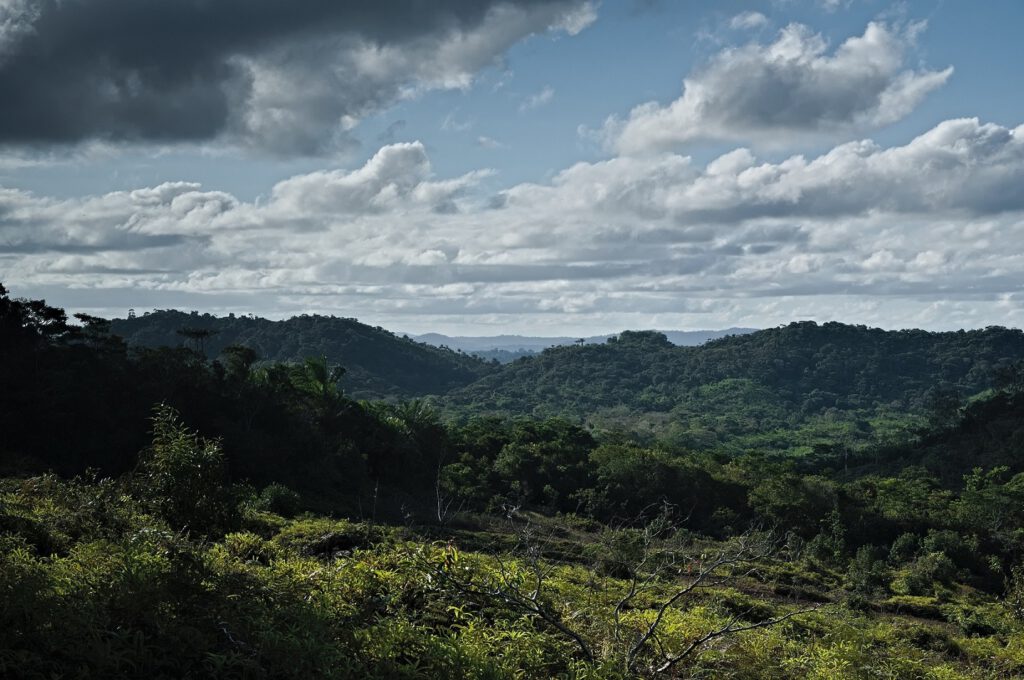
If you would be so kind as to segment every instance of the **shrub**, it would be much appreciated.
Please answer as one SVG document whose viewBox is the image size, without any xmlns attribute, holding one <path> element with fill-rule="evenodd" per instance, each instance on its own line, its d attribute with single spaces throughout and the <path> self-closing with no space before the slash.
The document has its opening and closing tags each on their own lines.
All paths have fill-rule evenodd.
<svg viewBox="0 0 1024 680">
<path fill-rule="evenodd" d="M 958 626 L 964 634 L 972 636 L 987 636 L 997 633 L 997 628 L 992 625 L 993 621 L 987 612 L 962 605 L 950 605 L 942 607 L 942 611 L 949 623 Z"/>
<path fill-rule="evenodd" d="M 303 555 L 313 557 L 328 558 L 357 549 L 368 548 L 387 539 L 389 532 L 382 528 L 341 520 L 333 520 L 325 518 L 303 518 L 293 522 L 280 531 L 273 539 L 274 543 Z"/>
<path fill-rule="evenodd" d="M 925 552 L 930 553 L 940 552 L 944 554 L 959 566 L 965 566 L 974 562 L 979 549 L 977 537 L 965 537 L 955 531 L 949 530 L 930 530 L 922 542 L 922 547 Z"/>
<path fill-rule="evenodd" d="M 185 427 L 175 410 L 165 405 L 156 408 L 153 420 L 153 444 L 143 455 L 135 479 L 136 492 L 174 529 L 209 535 L 219 535 L 237 525 L 237 514 L 225 484 L 225 459 L 219 442 L 205 439 Z"/>
<path fill-rule="evenodd" d="M 284 485 L 277 483 L 272 483 L 261 491 L 257 500 L 257 508 L 275 513 L 284 517 L 292 517 L 297 514 L 301 506 L 301 495 Z"/>
<path fill-rule="evenodd" d="M 892 544 L 889 555 L 889 560 L 892 564 L 897 565 L 907 564 L 913 560 L 919 552 L 921 547 L 921 542 L 920 538 L 917 534 L 909 533 L 904 533 L 895 539 Z"/>
<path fill-rule="evenodd" d="M 937 585 L 950 586 L 957 573 L 956 566 L 950 558 L 941 552 L 932 552 L 920 557 L 906 569 L 902 571 L 892 583 L 892 591 L 902 595 L 933 595 Z"/>
<path fill-rule="evenodd" d="M 851 561 L 846 574 L 846 583 L 848 588 L 857 594 L 869 596 L 879 592 L 884 592 L 889 578 L 889 572 L 884 561 L 880 560 L 881 550 L 874 546 L 861 546 Z"/>
</svg>

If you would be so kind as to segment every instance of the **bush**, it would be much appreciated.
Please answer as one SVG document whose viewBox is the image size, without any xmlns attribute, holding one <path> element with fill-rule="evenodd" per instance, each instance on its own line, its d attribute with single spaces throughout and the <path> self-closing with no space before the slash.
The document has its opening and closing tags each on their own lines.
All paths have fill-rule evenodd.
<svg viewBox="0 0 1024 680">
<path fill-rule="evenodd" d="M 259 495 L 256 505 L 260 509 L 275 513 L 284 517 L 292 517 L 298 513 L 301 507 L 301 496 L 296 492 L 286 486 L 278 483 L 272 483 L 264 488 Z"/>
<path fill-rule="evenodd" d="M 1013 617 L 1019 621 L 1024 621 L 1024 564 L 1020 564 L 1013 567 L 1006 585 L 1005 602 Z"/>
<path fill-rule="evenodd" d="M 892 583 L 892 590 L 898 594 L 915 596 L 934 595 L 937 585 L 950 586 L 957 574 L 956 566 L 950 558 L 941 552 L 932 552 L 920 557 L 906 569 L 902 571 Z"/>
<path fill-rule="evenodd" d="M 911 533 L 904 533 L 894 540 L 891 547 L 889 555 L 889 561 L 895 565 L 901 565 L 909 563 L 916 557 L 920 550 L 921 546 L 921 541 L 918 535 Z"/>
<path fill-rule="evenodd" d="M 977 537 L 965 537 L 955 531 L 949 530 L 930 530 L 922 542 L 922 547 L 925 552 L 930 553 L 941 552 L 961 568 L 974 562 L 979 549 Z"/>
<path fill-rule="evenodd" d="M 232 557 L 243 562 L 253 561 L 265 564 L 281 554 L 278 546 L 268 541 L 263 540 L 260 536 L 249 532 L 238 532 L 225 535 L 223 539 L 223 546 L 227 553 Z"/>
<path fill-rule="evenodd" d="M 885 591 L 889 576 L 889 571 L 884 561 L 880 559 L 882 553 L 876 546 L 862 546 L 851 561 L 846 574 L 846 583 L 848 588 L 855 593 L 868 596 Z"/>
<path fill-rule="evenodd" d="M 897 595 L 880 602 L 883 611 L 929 619 L 940 620 L 944 619 L 936 599 L 932 597 L 909 595 Z"/>
<path fill-rule="evenodd" d="M 962 605 L 952 605 L 942 607 L 942 611 L 949 623 L 958 626 L 963 633 L 970 636 L 987 636 L 995 634 L 998 630 L 993 625 L 987 612 Z"/>
<path fill-rule="evenodd" d="M 137 495 L 151 506 L 173 529 L 208 535 L 221 535 L 238 524 L 238 515 L 225 484 L 225 459 L 219 442 L 205 439 L 185 427 L 175 410 L 165 405 L 156 408 L 153 420 L 153 444 L 143 455 L 136 474 L 135 483 Z"/>
<path fill-rule="evenodd" d="M 329 558 L 358 549 L 368 548 L 387 539 L 390 533 L 384 529 L 343 520 L 333 520 L 325 518 L 304 518 L 295 521 L 280 531 L 272 540 L 283 548 L 293 550 L 302 555 L 312 557 Z"/>
</svg>

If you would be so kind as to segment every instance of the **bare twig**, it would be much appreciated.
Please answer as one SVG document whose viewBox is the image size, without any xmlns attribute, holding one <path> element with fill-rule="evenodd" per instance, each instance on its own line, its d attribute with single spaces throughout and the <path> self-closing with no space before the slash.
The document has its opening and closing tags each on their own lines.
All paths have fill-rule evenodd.
<svg viewBox="0 0 1024 680">
<path fill-rule="evenodd" d="M 678 663 L 709 642 L 723 636 L 776 625 L 803 613 L 808 613 L 819 609 L 821 605 L 793 611 L 781 616 L 766 619 L 750 624 L 736 625 L 739 619 L 739 615 L 734 615 L 726 625 L 704 634 L 691 642 L 681 653 L 667 657 L 663 663 L 652 670 L 657 673 L 663 673 L 669 671 Z"/>
<path fill-rule="evenodd" d="M 694 638 L 680 652 L 668 652 L 664 634 L 665 620 L 668 613 L 698 591 L 758 575 L 759 566 L 779 551 L 780 542 L 768 534 L 752 529 L 742 534 L 710 556 L 686 556 L 669 540 L 679 534 L 667 507 L 662 516 L 639 529 L 638 542 L 625 547 L 629 576 L 611 612 L 613 648 L 602 656 L 619 657 L 626 672 L 665 673 L 716 639 L 778 624 L 800 614 L 816 610 L 820 605 L 750 622 L 743 621 L 754 612 L 750 609 L 734 615 L 725 623 Z M 516 611 L 536 617 L 573 642 L 586 662 L 597 662 L 598 641 L 572 622 L 575 616 L 566 619 L 546 598 L 557 563 L 545 557 L 552 536 L 540 534 L 530 519 L 520 514 L 517 507 L 506 508 L 508 521 L 518 538 L 515 563 L 508 557 L 493 555 L 493 575 L 478 581 L 470 572 L 459 572 L 447 558 L 442 565 L 431 563 L 431 569 L 438 578 L 467 598 L 485 601 L 500 601 Z M 623 615 L 644 594 L 661 591 L 664 583 L 673 581 L 678 585 L 659 597 L 652 618 L 638 629 L 628 624 Z"/>
</svg>

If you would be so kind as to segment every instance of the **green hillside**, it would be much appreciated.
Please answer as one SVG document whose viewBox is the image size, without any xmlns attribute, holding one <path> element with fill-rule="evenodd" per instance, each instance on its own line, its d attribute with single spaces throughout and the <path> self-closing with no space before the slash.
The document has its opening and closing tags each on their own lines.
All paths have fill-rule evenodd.
<svg viewBox="0 0 1024 680">
<path fill-rule="evenodd" d="M 564 348 L 512 366 L 520 371 L 548 361 L 548 380 L 586 362 L 591 378 L 570 385 L 575 410 L 606 398 L 591 385 L 634 399 L 653 398 L 665 385 L 639 396 L 626 390 L 665 361 L 685 397 L 668 410 L 732 434 L 732 456 L 719 455 L 721 444 L 679 446 L 557 418 L 495 417 L 477 411 L 461 422 L 441 420 L 425 401 L 356 402 L 337 388 L 334 366 L 322 360 L 254 365 L 251 353 L 227 350 L 214 362 L 186 348 L 128 349 L 103 320 L 83 317 L 79 326 L 42 301 L 11 299 L 0 286 L 0 596 L 0 673 L 3 677 L 446 678 L 576 678 L 583 680 L 674 677 L 943 679 L 1020 677 L 1024 670 L 1024 475 L 1024 363 L 1012 361 L 1020 333 L 998 329 L 960 334 L 887 333 L 851 327 L 794 325 L 755 337 L 720 341 L 686 365 L 654 334 L 630 334 L 599 348 Z M 813 385 L 848 412 L 921 409 L 919 432 L 883 447 L 865 438 L 855 451 L 812 445 L 801 458 L 782 458 L 737 442 L 798 442 L 820 424 L 800 409 Z M 829 380 L 837 355 L 862 362 Z M 993 387 L 963 403 L 952 390 L 977 391 L 994 380 Z M 840 418 L 834 426 L 862 427 Z"/>
<path fill-rule="evenodd" d="M 346 370 L 341 386 L 355 398 L 413 397 L 441 393 L 468 384 L 493 370 L 491 365 L 475 357 L 417 342 L 348 318 L 303 315 L 280 321 L 240 316 L 218 317 L 207 314 L 190 314 L 173 310 L 164 310 L 128 319 L 116 319 L 111 322 L 111 331 L 125 339 L 130 346 L 157 347 L 200 346 L 208 357 L 216 359 L 227 346 L 241 345 L 255 350 L 260 360 L 271 362 L 299 361 L 312 357 L 325 357 L 329 363 L 342 365 Z M 212 335 L 200 341 L 194 341 L 181 334 L 183 330 L 209 331 Z"/>
<path fill-rule="evenodd" d="M 852 475 L 890 474 L 906 468 L 919 468 L 934 476 L 947 486 L 955 486 L 961 483 L 966 472 L 978 468 L 989 470 L 1001 469 L 1011 474 L 1024 471 L 1024 394 L 1018 388 L 986 394 L 966 405 L 933 429 L 912 440 L 876 450 L 865 451 L 845 461 Z"/>
<path fill-rule="evenodd" d="M 1024 332 L 996 327 L 981 330 L 937 333 L 916 330 L 892 331 L 833 323 L 800 322 L 777 328 L 716 340 L 699 347 L 679 347 L 656 332 L 625 332 L 605 344 L 552 348 L 535 357 L 524 358 L 449 394 L 443 402 L 452 414 L 485 413 L 567 417 L 602 428 L 626 428 L 693 448 L 780 449 L 806 453 L 810 448 L 868 441 L 882 442 L 892 435 L 920 425 L 944 404 L 987 389 L 1000 369 L 1024 357 Z"/>
</svg>

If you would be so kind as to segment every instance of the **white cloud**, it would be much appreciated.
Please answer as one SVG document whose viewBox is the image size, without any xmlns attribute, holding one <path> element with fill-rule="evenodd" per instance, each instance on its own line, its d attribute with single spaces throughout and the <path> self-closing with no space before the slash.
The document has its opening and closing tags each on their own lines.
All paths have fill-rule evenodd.
<svg viewBox="0 0 1024 680">
<path fill-rule="evenodd" d="M 3 0 L 0 4 L 0 64 L 14 47 L 18 40 L 32 31 L 32 24 L 38 17 L 40 13 L 39 7 L 34 5 L 28 0 Z"/>
<path fill-rule="evenodd" d="M 505 145 L 498 141 L 490 137 L 481 135 L 477 139 L 477 146 L 483 148 L 492 150 L 505 148 Z"/>
<path fill-rule="evenodd" d="M 730 28 L 737 30 L 749 30 L 759 28 L 767 25 L 768 21 L 767 17 L 762 13 L 754 11 L 746 11 L 732 17 L 729 23 Z"/>
<path fill-rule="evenodd" d="M 1011 129 L 969 119 L 946 121 L 903 146 L 885 148 L 868 141 L 843 144 L 819 156 L 766 162 L 742 147 L 702 165 L 676 153 L 622 157 L 568 167 L 545 184 L 516 184 L 489 201 L 478 184 L 487 171 L 436 178 L 422 143 L 386 145 L 360 168 L 306 173 L 278 183 L 263 202 L 245 202 L 186 181 L 80 199 L 61 200 L 0 189 L 0 256 L 6 284 L 20 295 L 42 293 L 54 301 L 102 312 L 100 300 L 129 299 L 123 307 L 184 306 L 275 314 L 304 310 L 343 314 L 409 329 L 457 323 L 538 325 L 551 318 L 569 327 L 764 325 L 806 316 L 888 325 L 1024 324 L 1024 194 L 1024 126 Z"/>
<path fill-rule="evenodd" d="M 836 11 L 842 7 L 849 4 L 849 0 L 819 0 L 820 7 L 825 11 L 831 13 Z"/>
<path fill-rule="evenodd" d="M 590 0 L 588 0 L 556 17 L 549 27 L 551 31 L 563 31 L 570 35 L 576 35 L 595 22 L 597 18 L 597 3 Z"/>
<path fill-rule="evenodd" d="M 475 123 L 469 119 L 459 119 L 457 110 L 447 113 L 440 126 L 440 130 L 447 132 L 464 132 L 470 130 Z"/>
<path fill-rule="evenodd" d="M 670 215 L 688 224 L 729 223 L 756 218 L 797 217 L 827 218 L 871 212 L 908 213 L 944 211 L 978 214 L 1024 209 L 1024 196 L 1013 188 L 1024 183 L 1024 128 L 1010 129 L 972 119 L 945 121 L 906 145 L 885 149 L 868 140 L 843 144 L 814 159 L 796 155 L 777 163 L 761 163 L 749 149 L 737 149 L 710 162 L 702 172 L 686 157 L 673 154 L 640 157 L 624 156 L 596 163 L 581 163 L 560 173 L 551 186 L 523 185 L 505 193 L 510 201 L 535 202 L 566 186 L 575 188 L 556 201 L 575 200 L 574 207 L 594 206 L 610 213 L 629 211 L 651 215 Z"/>
<path fill-rule="evenodd" d="M 777 146 L 804 137 L 844 134 L 892 123 L 906 116 L 933 90 L 943 85 L 952 73 L 952 67 L 939 71 L 909 69 L 906 56 L 923 24 L 914 24 L 903 28 L 872 21 L 862 35 L 850 38 L 830 52 L 824 37 L 797 23 L 786 26 L 770 44 L 754 43 L 724 50 L 684 80 L 683 96 L 665 106 L 652 101 L 634 108 L 626 119 L 610 118 L 603 129 L 608 144 L 621 153 L 637 153 L 672 149 L 695 139 L 744 140 L 763 146 Z"/>
<path fill-rule="evenodd" d="M 531 95 L 523 101 L 519 108 L 520 112 L 536 109 L 546 105 L 552 101 L 556 91 L 549 85 L 543 88 L 538 92 Z"/>
</svg>

